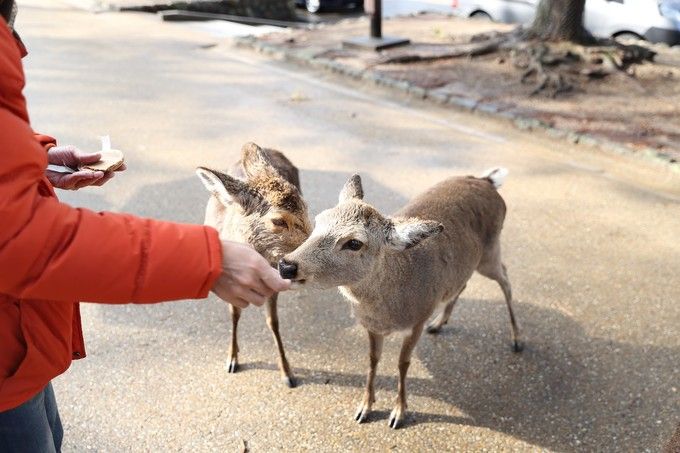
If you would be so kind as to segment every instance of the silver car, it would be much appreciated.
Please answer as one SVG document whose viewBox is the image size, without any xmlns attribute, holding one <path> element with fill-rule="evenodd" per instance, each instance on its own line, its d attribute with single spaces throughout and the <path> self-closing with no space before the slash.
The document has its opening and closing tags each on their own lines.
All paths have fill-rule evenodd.
<svg viewBox="0 0 680 453">
<path fill-rule="evenodd" d="M 661 42 L 671 45 L 680 45 L 680 0 L 586 0 L 584 19 L 584 25 L 593 34 L 600 37 L 641 38 L 654 42 Z M 539 0 L 453 0 L 453 7 L 455 14 L 465 17 L 484 18 L 500 22 L 530 24 L 534 16 Z"/>
</svg>

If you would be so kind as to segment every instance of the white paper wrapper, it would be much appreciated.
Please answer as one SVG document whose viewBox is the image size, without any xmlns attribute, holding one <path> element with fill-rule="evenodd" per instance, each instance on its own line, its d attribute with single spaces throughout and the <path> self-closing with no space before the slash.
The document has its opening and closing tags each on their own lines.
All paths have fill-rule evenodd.
<svg viewBox="0 0 680 453">
<path fill-rule="evenodd" d="M 110 137 L 109 135 L 105 135 L 100 137 L 101 141 L 101 151 L 109 151 L 111 148 L 111 142 Z"/>
<path fill-rule="evenodd" d="M 73 173 L 78 171 L 69 167 L 65 166 L 51 164 L 47 166 L 47 170 L 60 173 Z"/>
</svg>

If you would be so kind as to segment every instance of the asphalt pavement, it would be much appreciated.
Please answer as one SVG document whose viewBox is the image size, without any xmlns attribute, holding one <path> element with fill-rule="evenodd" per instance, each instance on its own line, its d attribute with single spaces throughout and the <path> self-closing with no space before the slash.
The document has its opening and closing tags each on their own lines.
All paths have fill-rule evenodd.
<svg viewBox="0 0 680 453">
<path fill-rule="evenodd" d="M 114 147 L 124 150 L 129 169 L 104 187 L 60 194 L 66 202 L 98 210 L 109 210 L 184 222 L 201 223 L 207 194 L 192 171 L 199 165 L 226 167 L 237 159 L 241 145 L 248 141 L 280 149 L 301 169 L 303 191 L 314 214 L 334 204 L 345 179 L 355 171 L 363 176 L 366 199 L 388 214 L 435 182 L 456 174 L 475 174 L 498 164 L 509 168 L 510 174 L 501 192 L 509 207 L 502 243 L 527 348 L 520 354 L 511 353 L 506 308 L 498 285 L 475 275 L 440 335 L 421 338 L 408 375 L 409 411 L 404 429 L 390 431 L 386 422 L 395 398 L 399 338 L 387 340 L 377 379 L 377 402 L 368 423 L 359 426 L 351 416 L 361 397 L 368 360 L 366 335 L 351 316 L 351 306 L 334 290 L 289 292 L 279 298 L 282 338 L 300 386 L 290 390 L 279 381 L 274 344 L 260 309 L 247 309 L 240 323 L 241 371 L 229 376 L 225 367 L 230 325 L 226 305 L 215 298 L 144 306 L 83 305 L 83 321 L 89 358 L 77 362 L 54 384 L 65 429 L 65 451 L 478 451 L 659 451 L 680 421 L 680 176 L 660 167 L 517 131 L 505 124 L 428 105 L 318 73 L 307 72 L 229 46 L 225 28 L 163 23 L 149 14 L 87 13 L 57 1 L 24 1 L 17 24 L 31 53 L 26 60 L 27 98 L 34 128 L 87 150 L 96 149 L 99 135 L 110 134 Z"/>
</svg>

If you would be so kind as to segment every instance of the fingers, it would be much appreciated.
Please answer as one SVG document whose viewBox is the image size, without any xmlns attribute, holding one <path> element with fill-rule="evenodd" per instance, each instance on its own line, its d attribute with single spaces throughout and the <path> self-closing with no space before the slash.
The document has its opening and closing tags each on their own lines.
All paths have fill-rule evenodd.
<svg viewBox="0 0 680 453">
<path fill-rule="evenodd" d="M 250 276 L 243 275 L 241 283 L 242 285 L 250 290 L 250 292 L 254 293 L 260 297 L 265 298 L 269 297 L 275 293 L 278 292 L 275 288 L 271 288 L 263 279 L 261 270 L 253 269 L 255 275 L 248 275 Z M 268 265 L 267 268 L 271 269 Z"/>
<path fill-rule="evenodd" d="M 274 294 L 273 292 L 266 289 L 265 285 L 260 285 L 254 281 L 247 280 L 240 282 L 221 283 L 225 286 L 228 285 L 229 287 L 225 288 L 231 295 L 231 297 L 246 302 L 246 304 L 252 304 L 257 306 L 261 306 L 266 302 L 267 298 Z M 227 300 L 231 303 L 231 298 Z"/>
<path fill-rule="evenodd" d="M 68 166 L 74 168 L 78 166 L 78 162 L 75 156 L 78 151 L 76 147 L 69 145 L 65 146 L 55 146 L 51 148 L 47 151 L 48 157 L 48 161 L 50 164 L 63 165 Z"/>
<path fill-rule="evenodd" d="M 95 184 L 104 177 L 104 172 L 98 171 L 79 171 L 74 173 L 61 175 L 59 178 L 50 178 L 50 179 L 55 187 L 66 190 L 75 190 Z"/>
<path fill-rule="evenodd" d="M 81 165 L 93 164 L 101 160 L 101 153 L 97 152 L 93 153 L 86 153 L 76 149 L 74 153 L 74 157 L 79 163 Z"/>
<path fill-rule="evenodd" d="M 226 287 L 219 280 L 212 290 L 217 296 L 231 304 L 239 308 L 246 308 L 249 304 L 247 301 L 237 296 Z"/>
<path fill-rule="evenodd" d="M 97 152 L 93 153 L 87 153 L 80 150 L 76 147 L 71 145 L 65 146 L 57 146 L 53 147 L 48 150 L 48 161 L 50 164 L 65 165 L 75 169 L 83 165 L 92 164 L 101 160 L 101 153 Z"/>
<path fill-rule="evenodd" d="M 82 180 L 76 184 L 75 190 L 86 187 L 94 185 L 104 177 L 104 172 L 96 171 L 89 175 L 84 176 Z"/>
<path fill-rule="evenodd" d="M 92 185 L 95 186 L 102 186 L 105 184 L 115 176 L 115 172 L 113 171 L 106 171 L 101 179 Z"/>
<path fill-rule="evenodd" d="M 267 265 L 267 269 L 263 271 L 261 278 L 262 281 L 267 288 L 271 289 L 272 292 L 279 292 L 289 290 L 291 286 L 291 280 L 286 280 L 281 278 L 279 272 L 275 269 Z"/>
<path fill-rule="evenodd" d="M 228 301 L 228 302 L 237 307 L 243 309 L 247 308 L 249 304 L 248 302 L 242 299 L 235 298 L 237 299 L 232 299 Z"/>
<path fill-rule="evenodd" d="M 126 170 L 127 167 L 123 164 L 118 168 L 112 171 L 106 171 L 103 178 L 91 185 L 98 186 L 102 186 L 108 182 L 110 180 L 114 178 L 116 173 L 122 171 Z"/>
<path fill-rule="evenodd" d="M 213 291 L 218 297 L 239 308 L 246 308 L 250 305 L 262 306 L 268 298 L 251 290 L 247 290 L 226 284 L 218 280 L 218 283 L 213 287 Z"/>
<path fill-rule="evenodd" d="M 246 290 L 237 290 L 237 297 L 242 300 L 246 301 L 248 304 L 252 304 L 258 306 L 262 306 L 266 301 L 271 294 L 266 296 L 255 291 L 251 289 Z"/>
</svg>

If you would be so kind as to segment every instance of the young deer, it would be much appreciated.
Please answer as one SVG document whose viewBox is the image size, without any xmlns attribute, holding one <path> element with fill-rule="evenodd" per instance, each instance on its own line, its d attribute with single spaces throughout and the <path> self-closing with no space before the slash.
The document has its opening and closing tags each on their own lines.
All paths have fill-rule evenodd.
<svg viewBox="0 0 680 453">
<path fill-rule="evenodd" d="M 204 223 L 216 228 L 222 238 L 250 244 L 275 267 L 280 258 L 300 245 L 308 236 L 311 229 L 306 205 L 302 197 L 297 168 L 279 151 L 263 149 L 251 142 L 242 147 L 242 158 L 226 174 L 208 168 L 198 167 L 197 174 L 212 196 L 208 201 Z M 284 381 L 290 388 L 296 385 L 286 357 L 280 335 L 277 311 L 277 294 L 267 300 L 267 323 L 273 334 L 279 353 L 279 367 Z M 238 357 L 237 330 L 241 309 L 230 304 L 232 324 L 231 342 L 228 359 L 228 373 L 235 373 L 238 368 Z"/>
<path fill-rule="evenodd" d="M 506 169 L 495 169 L 480 177 L 459 177 L 445 180 L 414 199 L 392 217 L 384 217 L 373 207 L 362 201 L 363 193 L 360 177 L 356 174 L 346 183 L 340 194 L 338 205 L 319 214 L 312 235 L 297 249 L 279 262 L 279 273 L 285 278 L 293 279 L 297 285 L 309 285 L 324 288 L 339 286 L 341 291 L 354 305 L 357 317 L 368 333 L 370 348 L 370 364 L 364 396 L 354 418 L 361 423 L 366 419 L 374 402 L 374 378 L 381 355 L 384 336 L 393 332 L 406 331 L 399 359 L 399 379 L 396 405 L 389 418 L 389 426 L 396 429 L 402 424 L 406 408 L 405 380 L 412 353 L 426 322 L 440 302 L 445 304 L 443 311 L 428 327 L 429 332 L 436 333 L 448 320 L 454 305 L 475 270 L 498 283 L 503 291 L 510 316 L 514 351 L 521 350 L 518 331 L 511 305 L 511 286 L 501 259 L 499 239 L 506 210 L 505 204 L 497 191 L 507 173 Z"/>
</svg>

